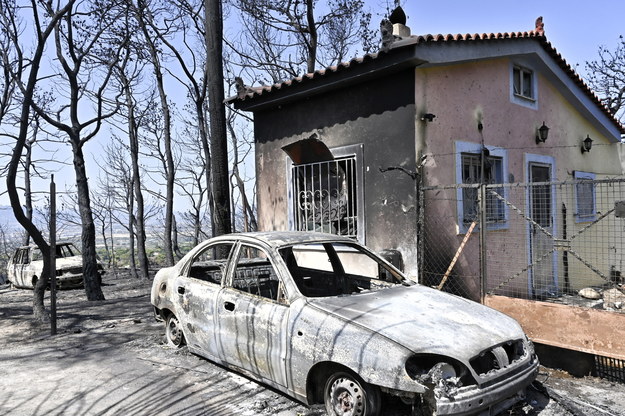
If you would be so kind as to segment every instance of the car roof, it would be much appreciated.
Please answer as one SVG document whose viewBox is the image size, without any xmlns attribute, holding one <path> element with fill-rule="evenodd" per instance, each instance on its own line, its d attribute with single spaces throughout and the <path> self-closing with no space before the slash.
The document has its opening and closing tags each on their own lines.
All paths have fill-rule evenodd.
<svg viewBox="0 0 625 416">
<path fill-rule="evenodd" d="M 18 247 L 18 249 L 31 248 L 37 248 L 39 247 L 35 244 L 30 244 L 32 245 L 26 245 Z M 56 246 L 65 245 L 74 245 L 73 242 L 66 241 L 64 242 L 58 242 L 55 244 Z"/>
<path fill-rule="evenodd" d="M 302 243 L 342 242 L 345 243 L 356 243 L 356 241 L 348 237 L 325 233 L 301 231 L 269 231 L 267 232 L 260 232 L 238 233 L 228 234 L 217 237 L 211 240 L 220 240 L 224 239 L 229 240 L 233 239 L 242 240 L 255 240 L 276 248 Z"/>
</svg>

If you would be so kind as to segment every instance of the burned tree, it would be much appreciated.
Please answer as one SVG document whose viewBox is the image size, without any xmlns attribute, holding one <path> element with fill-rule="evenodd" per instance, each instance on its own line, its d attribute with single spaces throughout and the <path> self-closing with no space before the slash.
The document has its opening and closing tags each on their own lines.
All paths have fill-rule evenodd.
<svg viewBox="0 0 625 416">
<path fill-rule="evenodd" d="M 595 60 L 587 62 L 586 67 L 588 75 L 587 78 L 590 85 L 593 90 L 598 93 L 603 102 L 612 113 L 621 121 L 625 120 L 625 38 L 621 35 L 618 44 L 614 50 L 610 50 L 604 46 L 600 47 L 598 52 L 599 58 Z"/>
<path fill-rule="evenodd" d="M 98 300 L 105 299 L 99 284 L 95 239 L 96 235 L 91 204 L 87 172 L 84 154 L 84 145 L 98 134 L 104 120 L 113 116 L 118 108 L 119 92 L 109 91 L 111 76 L 121 59 L 129 34 L 120 23 L 120 18 L 125 12 L 124 8 L 119 8 L 116 2 L 103 1 L 91 4 L 85 3 L 73 4 L 54 27 L 54 40 L 56 60 L 59 66 L 55 76 L 55 84 L 59 92 L 56 103 L 59 109 L 53 114 L 34 102 L 30 103 L 43 120 L 66 135 L 72 150 L 78 202 L 82 227 L 82 237 L 83 274 L 87 300 Z M 82 121 L 88 103 L 93 103 L 92 114 Z M 44 3 L 47 13 L 52 12 L 50 3 Z M 61 104 L 59 97 L 68 97 L 67 102 Z M 111 108 L 105 108 L 109 102 L 113 104 Z"/>
<path fill-rule="evenodd" d="M 223 52 L 223 17 L 221 0 L 206 0 L 205 5 L 206 35 L 207 54 L 206 58 L 208 85 L 210 132 L 211 169 L 213 202 L 212 206 L 214 222 L 213 235 L 221 235 L 231 232 L 230 205 L 228 171 L 228 156 L 226 122 L 224 99 Z"/>
<path fill-rule="evenodd" d="M 239 56 L 242 65 L 261 80 L 274 83 L 297 76 L 303 71 L 312 73 L 318 65 L 325 66 L 333 65 L 347 58 L 350 53 L 360 45 L 366 53 L 373 48 L 375 36 L 369 28 L 371 16 L 362 0 L 328 0 L 320 4 L 316 1 L 308 0 L 297 2 L 282 0 L 269 2 L 260 0 L 237 0 L 233 3 L 241 12 L 240 20 L 244 28 L 242 41 L 228 42 L 235 54 Z"/>
<path fill-rule="evenodd" d="M 158 6 L 158 2 L 152 2 L 148 0 L 137 0 L 136 5 L 133 1 L 128 0 L 134 17 L 147 50 L 158 94 L 160 115 L 162 119 L 162 159 L 164 163 L 164 171 L 166 180 L 164 202 L 165 200 L 164 243 L 165 257 L 168 265 L 174 265 L 174 253 L 172 241 L 173 223 L 174 186 L 175 172 L 174 155 L 172 149 L 172 117 L 167 94 L 165 89 L 164 70 L 162 63 L 162 50 L 159 38 L 154 32 L 152 21 L 159 11 L 155 10 Z"/>
<path fill-rule="evenodd" d="M 32 101 L 39 78 L 39 71 L 41 62 L 43 58 L 46 44 L 61 20 L 66 16 L 74 5 L 74 1 L 70 0 L 61 8 L 53 10 L 50 3 L 44 12 L 40 11 L 41 4 L 33 0 L 30 5 L 33 18 L 35 45 L 31 56 L 25 57 L 19 39 L 21 30 L 17 15 L 17 3 L 6 0 L 2 0 L 0 13 L 2 30 L 8 35 L 12 53 L 10 68 L 11 78 L 18 86 L 22 100 L 19 110 L 19 117 L 18 132 L 12 153 L 6 178 L 7 189 L 11 205 L 15 218 L 29 234 L 42 253 L 43 257 L 43 274 L 37 282 L 34 289 L 33 310 L 35 318 L 42 321 L 47 319 L 47 313 L 44 306 L 43 300 L 47 283 L 47 277 L 50 271 L 50 248 L 41 232 L 23 212 L 16 182 L 17 174 L 28 137 Z M 27 64 L 29 69 L 24 69 Z"/>
</svg>

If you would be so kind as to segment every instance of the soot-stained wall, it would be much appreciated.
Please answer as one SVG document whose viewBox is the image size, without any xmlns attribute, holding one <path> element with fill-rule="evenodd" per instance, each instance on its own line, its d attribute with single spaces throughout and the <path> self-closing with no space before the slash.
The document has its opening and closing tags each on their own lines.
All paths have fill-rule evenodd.
<svg viewBox="0 0 625 416">
<path fill-rule="evenodd" d="M 363 205 L 365 229 L 364 242 L 374 250 L 397 249 L 402 253 L 406 271 L 413 276 L 417 274 L 417 242 L 416 227 L 417 217 L 416 182 L 406 171 L 415 171 L 415 118 L 414 69 L 410 68 L 401 72 L 342 88 L 335 89 L 287 103 L 256 111 L 254 115 L 255 122 L 257 185 L 259 226 L 261 230 L 285 230 L 289 228 L 288 171 L 291 161 L 281 149 L 285 145 L 308 137 L 314 133 L 331 149 L 354 145 L 362 145 L 362 159 L 358 167 L 363 173 L 364 199 Z M 405 169 L 390 169 L 398 167 Z"/>
</svg>

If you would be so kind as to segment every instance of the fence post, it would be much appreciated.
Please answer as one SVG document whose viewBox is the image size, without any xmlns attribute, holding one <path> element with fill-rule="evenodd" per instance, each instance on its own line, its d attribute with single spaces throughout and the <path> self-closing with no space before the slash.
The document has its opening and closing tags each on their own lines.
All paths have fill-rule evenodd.
<svg viewBox="0 0 625 416">
<path fill-rule="evenodd" d="M 49 277 L 50 291 L 51 328 L 51 335 L 57 335 L 57 329 L 56 290 L 57 289 L 56 284 L 56 188 L 54 180 L 54 175 L 52 175 L 50 185 L 50 214 L 49 233 L 50 265 L 50 273 Z"/>
<path fill-rule="evenodd" d="M 480 217 L 479 222 L 480 227 L 479 230 L 479 236 L 480 268 L 480 300 L 483 305 L 486 293 L 487 271 L 487 264 L 486 241 L 486 186 L 483 182 L 479 188 L 479 196 L 478 200 Z"/>
</svg>

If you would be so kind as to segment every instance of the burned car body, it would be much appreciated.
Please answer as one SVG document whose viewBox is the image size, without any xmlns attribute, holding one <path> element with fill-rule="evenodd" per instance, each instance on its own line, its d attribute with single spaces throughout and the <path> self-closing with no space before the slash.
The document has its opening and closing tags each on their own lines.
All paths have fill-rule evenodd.
<svg viewBox="0 0 625 416">
<path fill-rule="evenodd" d="M 167 342 L 178 347 L 185 341 L 190 351 L 250 376 L 308 404 L 324 402 L 329 415 L 377 415 L 380 411 L 382 393 L 397 396 L 417 409 L 439 415 L 462 415 L 502 409 L 519 400 L 536 375 L 538 363 L 533 347 L 516 321 L 485 306 L 414 283 L 385 261 L 351 239 L 318 233 L 282 232 L 226 235 L 206 241 L 192 250 L 174 266 L 159 271 L 154 280 L 151 297 L 157 319 L 165 321 Z"/>
<path fill-rule="evenodd" d="M 15 287 L 24 288 L 33 288 L 43 272 L 43 257 L 41 252 L 36 245 L 18 247 L 6 266 L 8 279 Z M 60 288 L 70 288 L 81 287 L 83 284 L 83 264 L 81 252 L 70 242 L 60 242 L 56 244 L 56 285 Z M 98 275 L 100 279 L 104 271 L 102 264 L 98 260 Z"/>
</svg>

